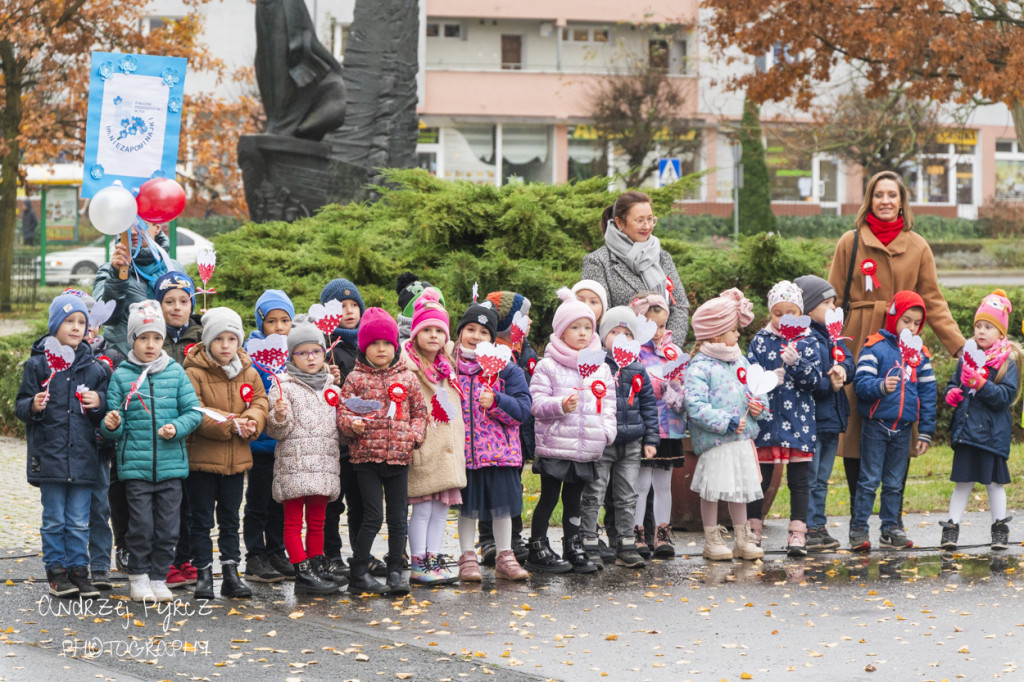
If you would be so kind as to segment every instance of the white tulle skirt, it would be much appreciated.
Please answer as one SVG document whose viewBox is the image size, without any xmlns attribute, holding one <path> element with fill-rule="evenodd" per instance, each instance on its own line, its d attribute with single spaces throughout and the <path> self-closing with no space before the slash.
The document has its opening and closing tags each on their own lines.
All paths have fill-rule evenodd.
<svg viewBox="0 0 1024 682">
<path fill-rule="evenodd" d="M 756 449 L 752 441 L 748 439 L 724 443 L 699 455 L 691 484 L 691 490 L 697 493 L 703 500 L 747 503 L 762 498 L 760 469 L 758 465 Z"/>
</svg>

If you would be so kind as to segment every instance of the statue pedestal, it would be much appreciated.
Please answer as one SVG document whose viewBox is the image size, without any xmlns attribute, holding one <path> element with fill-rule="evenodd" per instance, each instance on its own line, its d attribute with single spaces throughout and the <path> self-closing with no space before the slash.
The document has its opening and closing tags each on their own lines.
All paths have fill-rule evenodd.
<svg viewBox="0 0 1024 682">
<path fill-rule="evenodd" d="M 331 146 L 327 143 L 275 135 L 261 134 L 242 136 L 238 144 L 238 158 L 243 177 L 245 195 L 251 220 L 258 223 L 279 220 L 290 222 L 311 215 L 323 206 L 332 203 L 344 204 L 369 198 L 365 186 L 373 174 L 371 170 L 331 157 Z"/>
</svg>

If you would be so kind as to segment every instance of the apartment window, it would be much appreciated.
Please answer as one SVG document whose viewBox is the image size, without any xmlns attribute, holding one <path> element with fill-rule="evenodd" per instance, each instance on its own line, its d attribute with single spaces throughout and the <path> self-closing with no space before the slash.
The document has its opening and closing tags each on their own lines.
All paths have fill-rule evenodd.
<svg viewBox="0 0 1024 682">
<path fill-rule="evenodd" d="M 457 22 L 428 22 L 426 26 L 426 37 L 431 38 L 459 39 L 463 39 L 463 27 L 461 23 Z"/>
<path fill-rule="evenodd" d="M 1024 200 L 1024 152 L 1016 140 L 1008 139 L 1001 139 L 996 141 L 995 172 L 996 183 L 995 194 L 996 200 L 1011 201 L 1019 201 Z"/>
<path fill-rule="evenodd" d="M 578 42 L 583 43 L 588 42 L 607 43 L 610 38 L 610 33 L 608 29 L 598 28 L 589 28 L 577 26 L 567 26 L 562 29 L 562 40 L 568 42 Z"/>
<path fill-rule="evenodd" d="M 772 201 L 801 202 L 813 201 L 813 178 L 812 155 L 791 132 L 781 129 L 767 129 L 765 133 L 766 141 L 766 164 L 768 168 L 771 197 Z"/>
<path fill-rule="evenodd" d="M 154 31 L 166 28 L 172 29 L 179 21 L 185 18 L 182 16 L 151 16 L 140 19 L 140 31 L 143 35 L 147 35 Z"/>
</svg>

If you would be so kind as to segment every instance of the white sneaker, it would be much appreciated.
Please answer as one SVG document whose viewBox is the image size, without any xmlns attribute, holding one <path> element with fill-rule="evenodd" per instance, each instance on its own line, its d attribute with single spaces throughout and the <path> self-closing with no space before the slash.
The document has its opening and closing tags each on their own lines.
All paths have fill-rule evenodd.
<svg viewBox="0 0 1024 682">
<path fill-rule="evenodd" d="M 156 601 L 159 602 L 169 602 L 174 601 L 174 595 L 163 580 L 150 580 L 150 587 Z"/>
<path fill-rule="evenodd" d="M 131 594 L 131 600 L 136 601 L 143 602 L 147 600 L 155 601 L 155 597 L 150 579 L 146 573 L 139 575 L 129 575 Z"/>
</svg>

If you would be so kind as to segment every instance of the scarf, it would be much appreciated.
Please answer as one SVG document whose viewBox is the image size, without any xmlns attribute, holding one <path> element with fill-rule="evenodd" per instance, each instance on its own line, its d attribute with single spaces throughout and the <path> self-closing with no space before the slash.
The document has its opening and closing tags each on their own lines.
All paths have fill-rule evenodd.
<svg viewBox="0 0 1024 682">
<path fill-rule="evenodd" d="M 553 359 L 557 363 L 569 368 L 576 370 L 578 366 L 578 356 L 580 351 L 571 348 L 558 336 L 551 334 L 549 343 L 546 347 L 544 357 Z M 599 350 L 601 347 L 597 334 L 591 336 L 591 341 L 587 349 Z"/>
<path fill-rule="evenodd" d="M 328 384 L 333 382 L 333 377 L 327 370 L 326 365 L 322 365 L 320 371 L 314 374 L 310 374 L 305 372 L 289 361 L 286 365 L 287 374 L 292 378 L 306 385 L 316 392 L 322 392 Z"/>
<path fill-rule="evenodd" d="M 148 368 L 148 372 L 150 375 L 162 372 L 168 365 L 171 359 L 169 355 L 164 351 L 154 360 L 147 363 L 138 359 L 133 349 L 128 352 L 128 361 L 143 370 Z"/>
<path fill-rule="evenodd" d="M 405 343 L 404 348 L 408 356 L 417 367 L 422 370 L 424 375 L 430 383 L 438 385 L 445 379 L 450 379 L 453 371 L 451 365 L 443 352 L 439 352 L 436 356 L 433 363 L 428 366 L 423 366 L 421 359 L 414 346 L 412 338 Z"/>
<path fill-rule="evenodd" d="M 479 373 L 481 368 L 476 359 L 476 355 L 475 350 L 470 350 L 460 345 L 456 353 L 456 359 L 457 369 L 460 374 L 471 375 Z"/>
<path fill-rule="evenodd" d="M 243 368 L 240 358 L 237 353 L 232 358 L 229 364 L 224 366 L 220 366 L 227 376 L 230 381 L 242 372 Z M 208 349 L 204 349 L 210 359 L 216 363 L 217 361 L 210 353 Z"/>
<path fill-rule="evenodd" d="M 605 243 L 609 250 L 626 264 L 634 274 L 641 278 L 646 288 L 659 294 L 663 297 L 667 297 L 666 274 L 660 265 L 660 259 L 661 249 L 659 240 L 651 234 L 646 242 L 635 242 L 629 238 L 616 227 L 614 223 L 610 223 L 605 232 Z"/>
<path fill-rule="evenodd" d="M 898 217 L 896 221 L 890 222 L 882 221 L 869 212 L 865 219 L 867 224 L 872 232 L 881 242 L 884 246 L 888 246 L 902 230 L 904 226 L 904 221 L 902 215 Z"/>
<path fill-rule="evenodd" d="M 166 325 L 167 336 L 171 339 L 172 343 L 178 343 L 185 332 L 189 327 L 190 323 L 186 322 L 185 326 L 179 327 L 173 327 L 169 325 Z"/>
<path fill-rule="evenodd" d="M 738 345 L 727 346 L 723 343 L 717 343 L 703 342 L 700 347 L 700 352 L 712 358 L 722 361 L 732 363 L 740 360 L 743 356 Z"/>
<path fill-rule="evenodd" d="M 1009 356 L 1012 348 L 1008 339 L 1004 337 L 993 344 L 985 353 L 987 359 L 985 365 L 995 371 L 999 370 Z M 989 375 L 994 377 L 994 371 Z"/>
<path fill-rule="evenodd" d="M 342 342 L 354 348 L 358 348 L 358 333 L 359 331 L 358 326 L 354 329 L 347 329 L 339 327 L 335 330 L 334 334 L 342 339 Z"/>
</svg>

